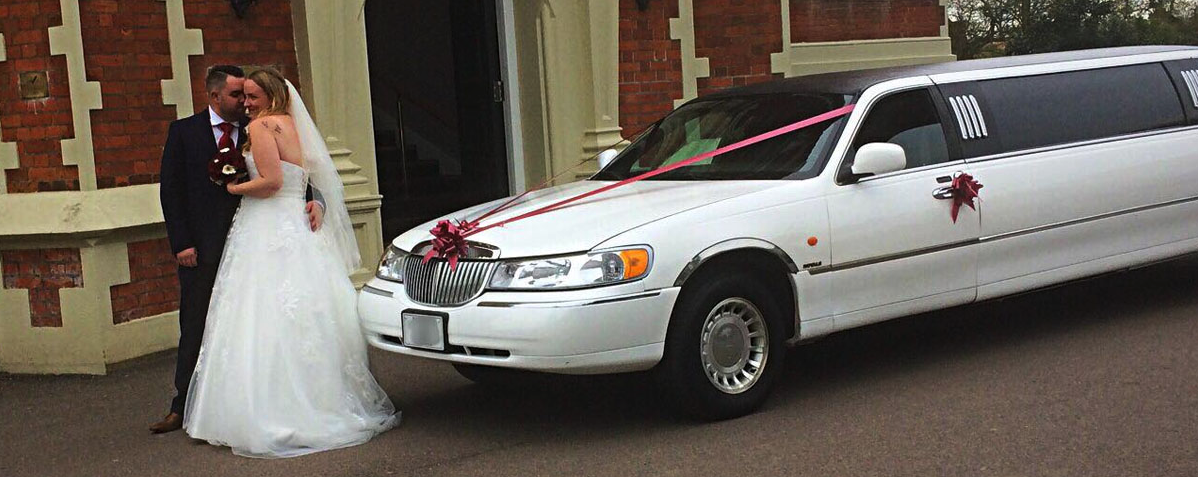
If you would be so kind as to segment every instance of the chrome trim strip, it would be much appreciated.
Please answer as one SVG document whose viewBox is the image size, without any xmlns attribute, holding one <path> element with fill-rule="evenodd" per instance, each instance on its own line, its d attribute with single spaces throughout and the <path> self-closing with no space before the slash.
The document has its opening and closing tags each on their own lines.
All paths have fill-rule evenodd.
<svg viewBox="0 0 1198 477">
<path fill-rule="evenodd" d="M 1188 71 L 1182 71 L 1181 73 L 1187 85 L 1195 108 L 1198 108 L 1198 70 L 1190 70 Z"/>
<path fill-rule="evenodd" d="M 984 117 L 981 109 L 974 95 L 969 95 L 968 97 L 971 104 L 975 112 L 976 112 L 980 127 L 982 137 L 988 136 L 988 132 Z"/>
<path fill-rule="evenodd" d="M 840 264 L 835 264 L 805 269 L 809 274 L 814 275 L 855 268 L 958 248 L 971 245 L 982 244 L 1015 237 L 1101 220 L 1127 214 L 1135 213 L 1193 202 L 1198 202 L 1198 196 L 1186 198 L 1091 216 L 1062 222 L 1029 228 L 981 238 L 945 244 L 937 246 L 847 262 Z"/>
<path fill-rule="evenodd" d="M 764 240 L 746 237 L 740 237 L 722 241 L 712 245 L 696 254 L 684 267 L 675 281 L 674 286 L 681 287 L 698 268 L 708 260 L 723 253 L 741 250 L 762 250 L 772 254 L 783 262 L 789 273 L 793 274 L 799 272 L 799 267 L 787 253 L 775 244 Z"/>
<path fill-rule="evenodd" d="M 1071 220 L 1029 228 L 981 238 L 981 242 L 989 242 L 1026 235 L 1043 231 L 1091 222 L 1128 214 L 1136 213 L 1140 212 L 1198 201 L 1198 196 L 1160 203 L 1137 207 Z"/>
<path fill-rule="evenodd" d="M 593 299 L 556 302 L 481 302 L 477 304 L 478 307 L 501 308 L 570 308 L 613 303 L 645 298 L 655 297 L 661 294 L 660 290 L 655 290 L 627 295 Z"/>
<path fill-rule="evenodd" d="M 362 289 L 363 292 L 369 293 L 385 297 L 390 298 L 394 296 L 393 292 L 373 287 L 368 285 L 364 285 Z"/>
<path fill-rule="evenodd" d="M 956 97 L 949 97 L 949 103 L 953 110 L 958 123 L 959 128 L 962 139 L 970 139 L 971 137 L 966 127 L 959 104 L 957 101 Z"/>
<path fill-rule="evenodd" d="M 983 136 L 978 120 L 978 113 L 973 108 L 969 100 L 970 96 L 966 95 L 962 96 L 958 99 L 962 102 L 963 108 L 968 116 L 970 123 L 975 134 L 974 138 L 982 138 Z"/>
<path fill-rule="evenodd" d="M 971 239 L 963 241 L 950 243 L 937 246 L 893 254 L 863 259 L 842 263 L 810 268 L 806 269 L 810 275 L 815 275 L 872 265 L 884 262 L 907 258 L 954 249 L 979 243 L 979 239 Z"/>
<path fill-rule="evenodd" d="M 1075 142 L 1029 149 L 1018 150 L 985 156 L 963 159 L 966 163 L 971 164 L 996 160 L 1017 156 L 1037 154 L 1078 147 L 1082 147 L 1143 138 L 1160 135 L 1191 131 L 1198 131 L 1198 126 L 1190 125 L 1134 133 L 1091 140 Z"/>
</svg>

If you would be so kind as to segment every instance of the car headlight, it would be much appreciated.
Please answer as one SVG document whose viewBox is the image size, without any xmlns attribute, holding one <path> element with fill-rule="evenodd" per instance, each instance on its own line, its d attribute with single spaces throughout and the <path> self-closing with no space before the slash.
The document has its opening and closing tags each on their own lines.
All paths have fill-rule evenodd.
<svg viewBox="0 0 1198 477">
<path fill-rule="evenodd" d="M 555 289 L 582 288 L 607 285 L 635 280 L 646 276 L 651 267 L 652 253 L 648 247 L 634 247 L 622 249 L 607 250 L 577 255 L 501 262 L 492 275 L 489 284 L 489 289 L 508 290 Z"/>
<path fill-rule="evenodd" d="M 376 277 L 386 280 L 401 283 L 404 281 L 404 260 L 409 254 L 398 248 L 393 246 L 388 246 L 386 251 L 378 265 L 376 273 Z"/>
</svg>

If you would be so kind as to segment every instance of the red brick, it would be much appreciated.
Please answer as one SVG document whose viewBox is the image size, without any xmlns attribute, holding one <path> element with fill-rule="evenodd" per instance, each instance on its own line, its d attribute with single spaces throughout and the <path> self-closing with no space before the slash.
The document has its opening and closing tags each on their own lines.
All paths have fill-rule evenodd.
<svg viewBox="0 0 1198 477">
<path fill-rule="evenodd" d="M 121 323 L 164 313 L 177 309 L 178 303 L 178 285 L 175 269 L 174 257 L 170 252 L 169 243 L 164 239 L 128 243 L 128 250 L 131 283 L 111 287 L 114 323 Z"/>
<path fill-rule="evenodd" d="M 10 289 L 29 289 L 31 325 L 37 327 L 44 326 L 59 327 L 63 325 L 58 290 L 62 288 L 73 288 L 83 286 L 79 249 L 47 249 L 45 250 L 12 250 L 0 251 L 0 260 L 4 261 L 3 274 L 3 287 Z"/>
</svg>

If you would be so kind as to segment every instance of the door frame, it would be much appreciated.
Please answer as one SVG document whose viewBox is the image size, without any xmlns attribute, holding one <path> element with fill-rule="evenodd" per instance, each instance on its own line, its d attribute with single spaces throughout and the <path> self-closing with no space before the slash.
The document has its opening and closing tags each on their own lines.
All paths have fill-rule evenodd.
<svg viewBox="0 0 1198 477">
<path fill-rule="evenodd" d="M 521 117 L 520 94 L 518 76 L 518 61 L 516 39 L 515 0 L 495 0 L 496 4 L 498 27 L 498 40 L 500 52 L 500 74 L 503 82 L 504 98 L 503 104 L 505 120 L 504 124 L 505 140 L 507 150 L 509 194 L 516 195 L 526 190 L 524 151 Z"/>
</svg>

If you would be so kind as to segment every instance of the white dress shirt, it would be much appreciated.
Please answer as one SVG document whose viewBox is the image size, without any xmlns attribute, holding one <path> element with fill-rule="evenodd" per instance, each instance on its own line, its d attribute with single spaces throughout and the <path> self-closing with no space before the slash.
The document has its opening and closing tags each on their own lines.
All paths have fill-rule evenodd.
<svg viewBox="0 0 1198 477">
<path fill-rule="evenodd" d="M 215 142 L 219 145 L 219 141 L 223 133 L 219 126 L 222 123 L 229 122 L 219 116 L 210 106 L 208 110 L 210 114 L 210 120 Z M 239 130 L 240 126 L 239 121 L 230 122 L 235 126 L 231 134 L 232 140 L 235 147 L 238 143 L 240 131 Z"/>
</svg>

